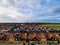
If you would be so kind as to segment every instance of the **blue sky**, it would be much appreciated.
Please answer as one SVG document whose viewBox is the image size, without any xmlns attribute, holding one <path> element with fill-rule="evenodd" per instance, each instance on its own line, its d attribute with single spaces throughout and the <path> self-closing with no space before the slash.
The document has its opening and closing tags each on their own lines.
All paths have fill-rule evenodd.
<svg viewBox="0 0 60 45">
<path fill-rule="evenodd" d="M 0 0 L 0 22 L 43 22 L 56 23 L 60 23 L 60 0 Z"/>
</svg>

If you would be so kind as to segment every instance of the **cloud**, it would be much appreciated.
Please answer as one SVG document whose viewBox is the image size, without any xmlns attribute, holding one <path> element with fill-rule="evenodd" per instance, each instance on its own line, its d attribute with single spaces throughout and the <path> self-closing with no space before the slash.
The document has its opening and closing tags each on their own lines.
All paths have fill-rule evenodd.
<svg viewBox="0 0 60 45">
<path fill-rule="evenodd" d="M 55 7 L 54 13 L 60 13 L 60 7 L 56 8 Z"/>
<path fill-rule="evenodd" d="M 28 14 L 28 17 L 27 14 L 23 14 L 16 11 L 16 9 L 12 8 L 10 8 L 0 7 L 0 20 L 5 21 L 3 20 L 7 21 L 11 20 L 10 21 L 12 20 L 13 22 L 17 20 L 18 21 L 23 22 L 21 21 L 25 22 L 23 21 L 28 20 L 33 17 L 31 10 L 29 13 L 31 14 Z"/>
<path fill-rule="evenodd" d="M 24 11 L 23 9 L 25 8 L 25 6 L 22 8 L 22 6 L 20 6 L 20 4 L 17 4 L 20 3 L 20 2 L 17 3 L 17 0 L 2 0 L 2 1 L 0 0 L 1 2 L 0 2 L 0 22 L 24 22 L 28 20 L 31 20 L 33 16 L 32 10 L 25 9 L 25 11 L 29 12 L 29 13 L 21 13 L 21 12 L 18 12 L 18 10 L 23 10 Z M 22 2 L 21 3 L 23 3 L 23 5 L 25 5 L 24 1 L 21 0 Z M 18 6 L 19 6 L 19 7 Z"/>
<path fill-rule="evenodd" d="M 52 1 L 50 0 L 44 0 L 47 2 L 45 3 L 50 3 Z"/>
<path fill-rule="evenodd" d="M 56 13 L 60 13 L 60 6 L 58 6 L 54 7 L 48 8 L 49 13 L 55 14 Z"/>
<path fill-rule="evenodd" d="M 31 22 L 37 21 L 41 21 L 48 20 L 49 18 L 49 20 L 58 18 L 57 14 L 55 13 L 60 13 L 59 10 L 60 12 L 59 8 L 60 10 L 60 8 L 52 7 L 54 6 L 48 7 L 48 6 L 52 0 L 0 0 L 0 22 L 28 22 L 33 21 Z"/>
<path fill-rule="evenodd" d="M 41 0 L 29 0 L 28 5 L 29 7 L 33 8 L 38 9 L 42 8 L 42 5 L 40 3 L 43 1 Z"/>
<path fill-rule="evenodd" d="M 41 16 L 37 17 L 36 16 L 36 20 L 41 20 L 39 21 L 43 20 L 42 21 L 49 19 L 51 19 L 51 20 L 59 17 L 60 15 L 56 16 L 58 15 L 48 15 L 47 13 L 45 14 L 41 14 Z M 44 16 L 43 17 L 43 15 L 44 15 Z"/>
</svg>

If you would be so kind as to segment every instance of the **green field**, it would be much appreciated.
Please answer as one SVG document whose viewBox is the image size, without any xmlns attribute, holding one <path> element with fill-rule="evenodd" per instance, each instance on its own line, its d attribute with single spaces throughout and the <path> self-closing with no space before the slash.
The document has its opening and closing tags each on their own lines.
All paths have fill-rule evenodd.
<svg viewBox="0 0 60 45">
<path fill-rule="evenodd" d="M 40 24 L 43 26 L 51 28 L 59 29 L 60 31 L 60 24 Z"/>
</svg>

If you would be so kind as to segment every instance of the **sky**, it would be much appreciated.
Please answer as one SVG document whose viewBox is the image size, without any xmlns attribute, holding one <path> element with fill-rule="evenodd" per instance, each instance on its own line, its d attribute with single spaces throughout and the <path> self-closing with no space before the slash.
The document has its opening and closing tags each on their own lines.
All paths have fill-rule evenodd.
<svg viewBox="0 0 60 45">
<path fill-rule="evenodd" d="M 0 0 L 0 22 L 42 22 L 55 23 L 60 23 L 60 0 Z"/>
</svg>

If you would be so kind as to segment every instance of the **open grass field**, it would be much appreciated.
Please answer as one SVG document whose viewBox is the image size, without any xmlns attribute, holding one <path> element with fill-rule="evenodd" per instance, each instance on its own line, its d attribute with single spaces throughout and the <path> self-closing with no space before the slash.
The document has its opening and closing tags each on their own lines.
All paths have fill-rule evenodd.
<svg viewBox="0 0 60 45">
<path fill-rule="evenodd" d="M 47 23 L 45 24 L 40 24 L 43 26 L 56 29 L 60 30 L 60 24 L 53 24 Z"/>
</svg>

